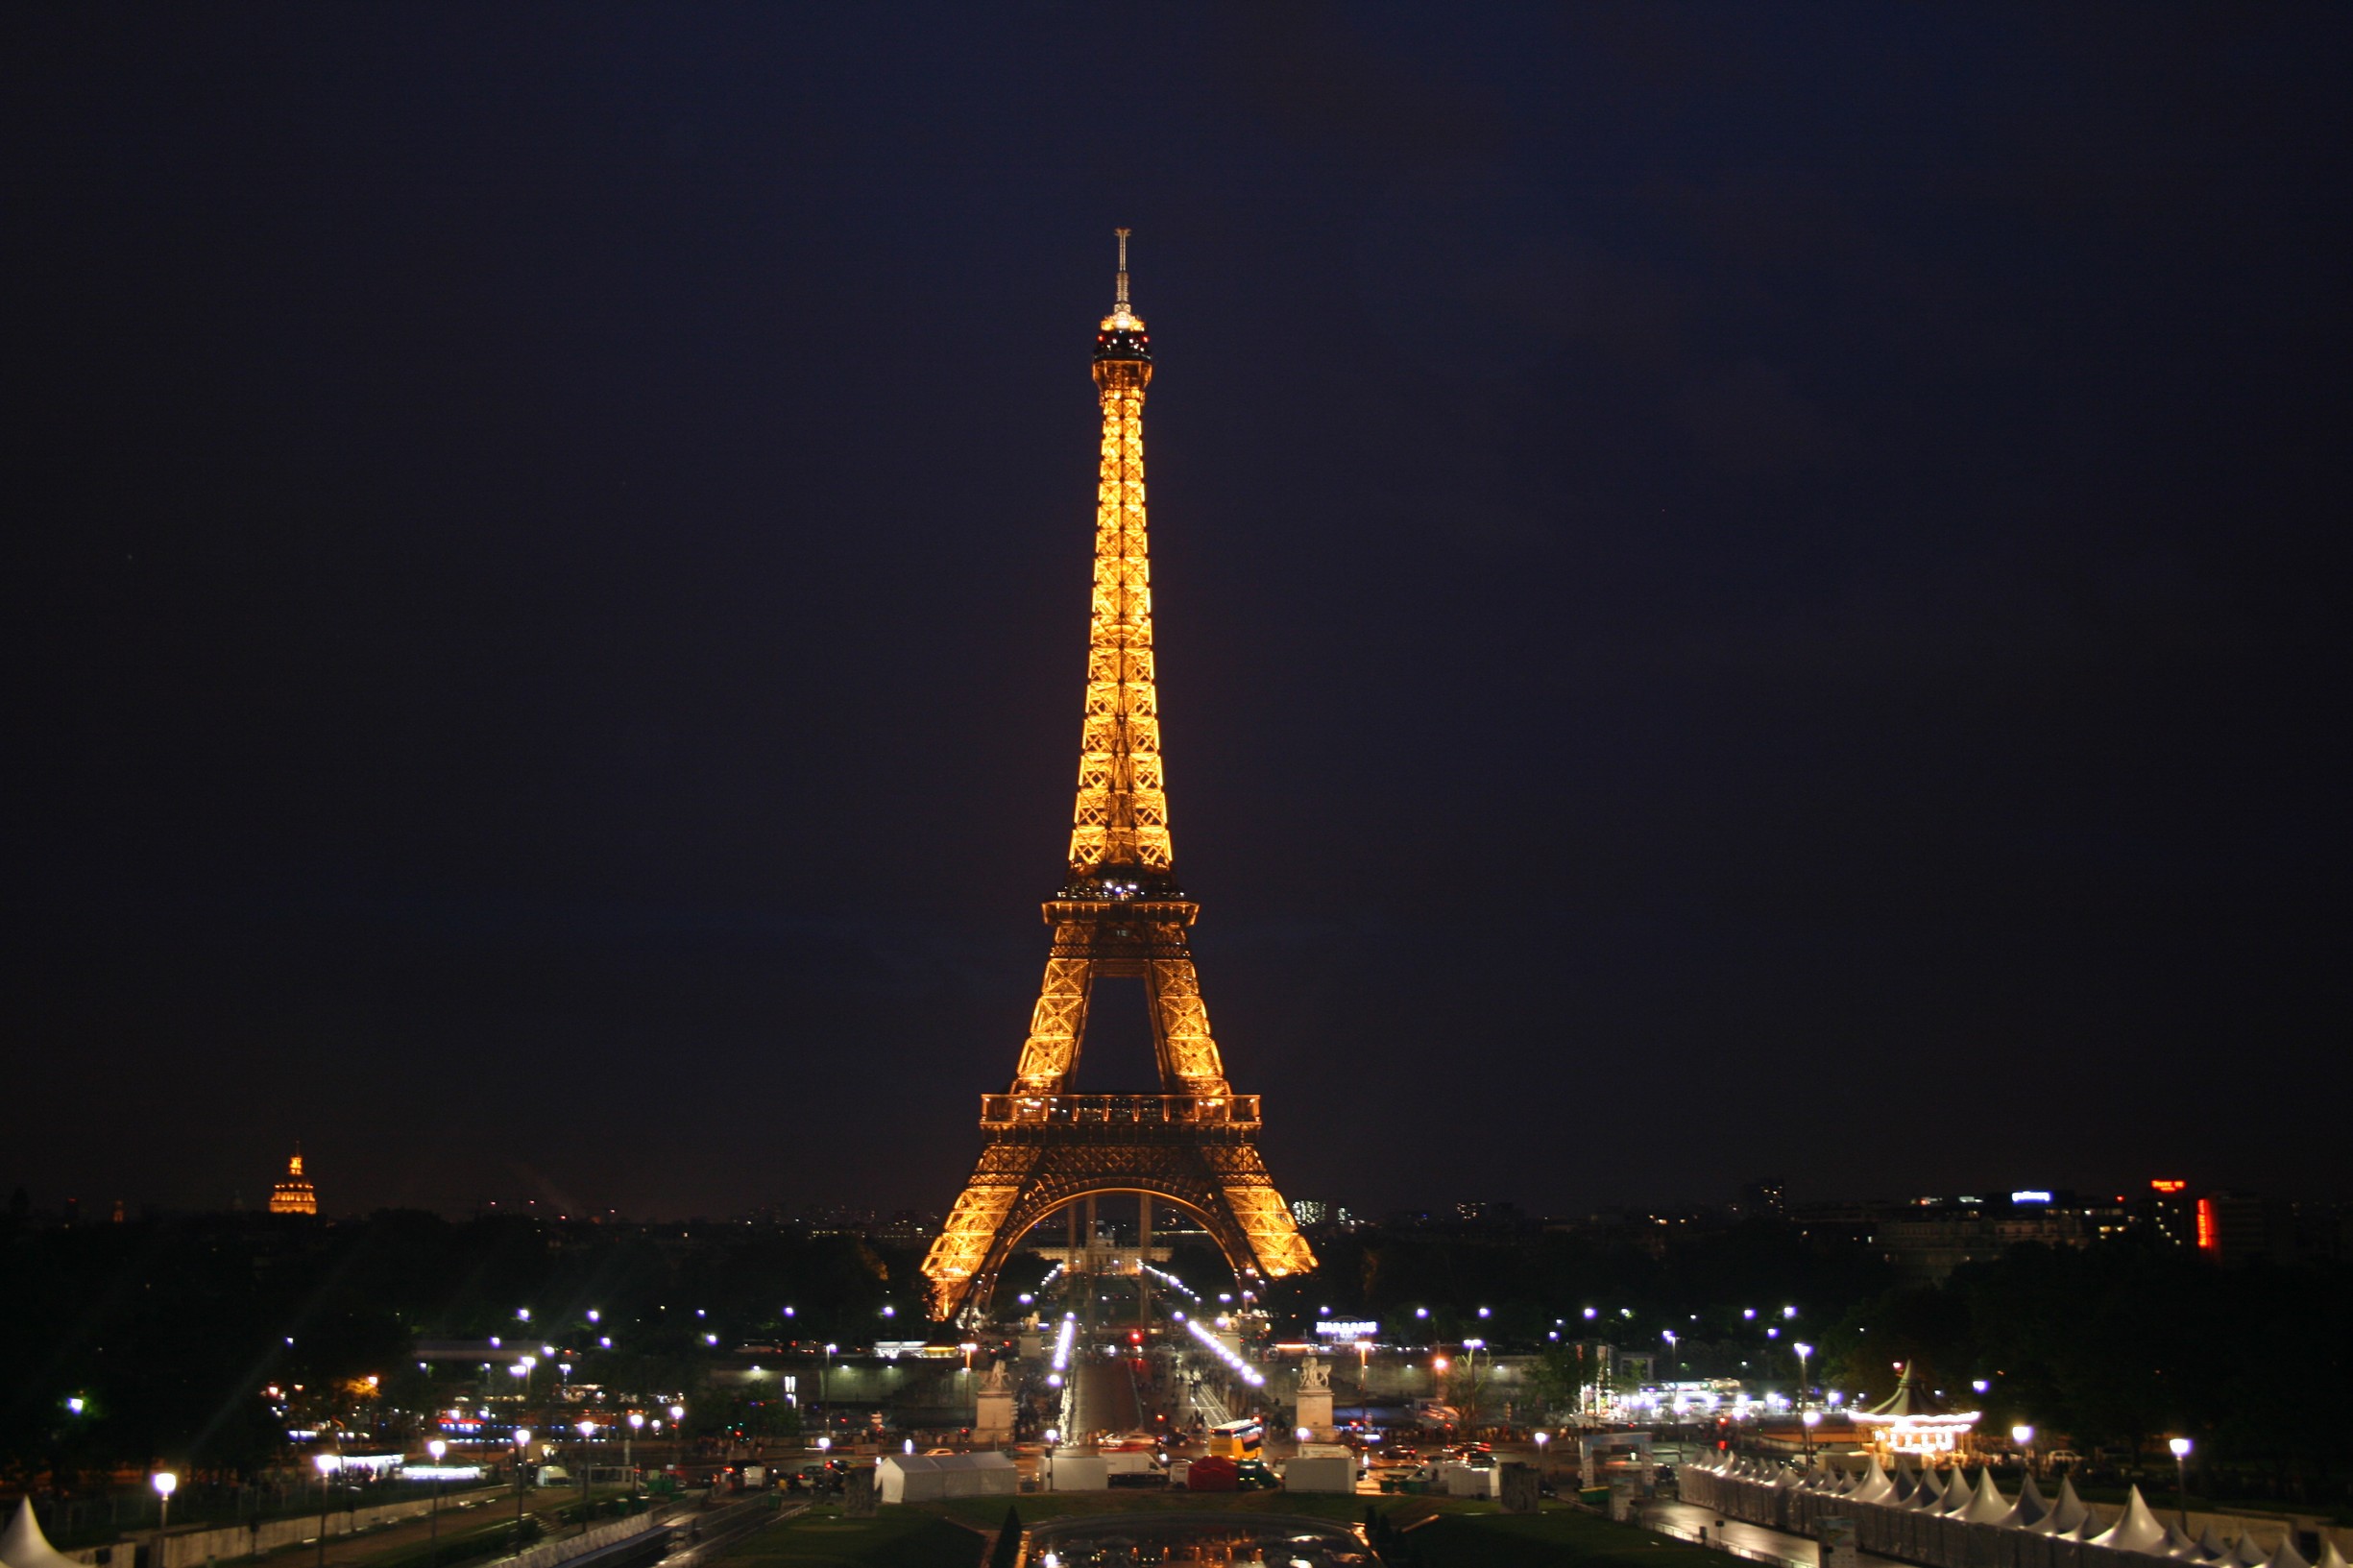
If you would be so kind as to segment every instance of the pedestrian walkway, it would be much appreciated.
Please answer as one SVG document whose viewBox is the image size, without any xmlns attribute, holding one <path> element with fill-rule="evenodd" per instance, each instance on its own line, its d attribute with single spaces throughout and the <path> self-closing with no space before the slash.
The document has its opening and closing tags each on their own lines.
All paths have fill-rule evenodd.
<svg viewBox="0 0 2353 1568">
<path fill-rule="evenodd" d="M 1710 1509 L 1673 1500 L 1657 1500 L 1642 1505 L 1641 1524 L 1679 1539 L 1700 1542 L 1703 1528 L 1706 1532 L 1704 1545 L 1734 1556 L 1779 1568 L 1816 1568 L 1820 1560 L 1819 1543 L 1806 1537 L 1766 1527 L 1719 1516 Z M 1906 1568 L 1893 1559 L 1858 1552 L 1856 1557 L 1857 1568 Z"/>
</svg>

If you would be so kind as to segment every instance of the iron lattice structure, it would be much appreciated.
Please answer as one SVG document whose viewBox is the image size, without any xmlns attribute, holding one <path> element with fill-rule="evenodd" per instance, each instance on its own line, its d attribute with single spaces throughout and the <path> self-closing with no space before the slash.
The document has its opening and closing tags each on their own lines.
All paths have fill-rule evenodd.
<svg viewBox="0 0 2353 1568">
<path fill-rule="evenodd" d="M 1175 1203 L 1198 1215 L 1240 1274 L 1274 1279 L 1312 1268 L 1316 1260 L 1265 1170 L 1257 1146 L 1259 1100 L 1231 1093 L 1210 1027 L 1186 933 L 1199 911 L 1176 881 L 1160 749 L 1149 573 L 1142 418 L 1152 367 L 1146 325 L 1129 308 L 1125 230 L 1121 230 L 1115 310 L 1100 326 L 1093 368 L 1102 408 L 1101 466 L 1081 753 L 1065 885 L 1043 907 L 1054 936 L 1042 986 L 1010 1091 L 982 1098 L 984 1150 L 923 1265 L 935 1319 L 976 1316 L 985 1310 L 998 1272 L 1019 1240 L 1047 1216 L 1090 1194 L 1137 1193 Z M 1068 1092 L 1079 1058 L 1094 980 L 1112 976 L 1143 979 L 1162 1092 L 1156 1095 L 1078 1095 Z"/>
</svg>

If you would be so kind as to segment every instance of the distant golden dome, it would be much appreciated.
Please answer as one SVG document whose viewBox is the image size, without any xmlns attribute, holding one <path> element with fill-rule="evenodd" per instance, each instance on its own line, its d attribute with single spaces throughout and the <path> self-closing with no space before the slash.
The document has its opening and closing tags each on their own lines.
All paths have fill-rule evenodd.
<svg viewBox="0 0 2353 1568">
<path fill-rule="evenodd" d="M 316 1216 L 317 1210 L 316 1194 L 312 1185 L 303 1175 L 303 1159 L 299 1146 L 289 1161 L 286 1178 L 275 1184 L 269 1203 L 269 1212 L 278 1215 Z"/>
</svg>

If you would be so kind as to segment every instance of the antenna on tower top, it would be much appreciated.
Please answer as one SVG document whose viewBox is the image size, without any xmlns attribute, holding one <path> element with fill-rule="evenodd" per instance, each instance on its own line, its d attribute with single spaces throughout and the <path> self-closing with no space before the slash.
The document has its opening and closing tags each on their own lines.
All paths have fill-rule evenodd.
<svg viewBox="0 0 2353 1568">
<path fill-rule="evenodd" d="M 1131 229 L 1123 228 L 1115 230 L 1118 240 L 1118 267 L 1115 304 L 1125 308 L 1129 303 L 1129 285 L 1127 255 L 1127 245 Z"/>
</svg>

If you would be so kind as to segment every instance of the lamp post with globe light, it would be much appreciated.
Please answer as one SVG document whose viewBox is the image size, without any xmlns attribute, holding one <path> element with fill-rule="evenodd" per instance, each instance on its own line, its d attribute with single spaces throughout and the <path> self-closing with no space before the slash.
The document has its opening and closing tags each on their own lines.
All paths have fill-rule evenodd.
<svg viewBox="0 0 2353 1568">
<path fill-rule="evenodd" d="M 318 1568 L 325 1568 L 331 1496 L 328 1479 L 335 1469 L 334 1456 L 319 1454 L 313 1457 L 314 1465 L 319 1474 L 321 1485 L 321 1517 L 317 1555 Z"/>
<path fill-rule="evenodd" d="M 1810 1469 L 1810 1440 L 1813 1427 L 1819 1423 L 1819 1413 L 1809 1410 L 1809 1385 L 1807 1377 L 1807 1363 L 1814 1347 L 1809 1342 L 1794 1342 L 1792 1348 L 1800 1363 L 1799 1410 L 1802 1431 L 1803 1459 L 1805 1468 Z"/>
<path fill-rule="evenodd" d="M 2013 1426 L 2009 1432 L 2014 1444 L 2020 1453 L 2023 1473 L 2030 1477 L 2033 1473 L 2033 1444 L 2035 1430 L 2031 1425 L 2022 1423 Z"/>
<path fill-rule="evenodd" d="M 2187 1508 L 2186 1460 L 2193 1448 L 2192 1439 L 2182 1436 L 2170 1438 L 2169 1447 L 2176 1461 L 2179 1509 L 2181 1516 L 2181 1527 L 2186 1536 L 2190 1529 Z"/>
<path fill-rule="evenodd" d="M 151 1479 L 151 1483 L 159 1499 L 159 1519 L 158 1536 L 158 1561 L 160 1565 L 164 1549 L 160 1543 L 168 1532 L 168 1511 L 171 1499 L 178 1484 L 177 1474 L 169 1471 L 157 1471 Z"/>
<path fill-rule="evenodd" d="M 1465 1387 L 1469 1410 L 1457 1411 L 1464 1415 L 1464 1435 L 1467 1440 L 1475 1435 L 1474 1429 L 1475 1417 L 1480 1406 L 1481 1390 L 1478 1379 L 1478 1352 L 1487 1347 L 1484 1339 L 1470 1338 L 1463 1340 L 1468 1362 L 1468 1376 Z M 1485 1316 L 1487 1309 L 1482 1308 L 1481 1315 Z M 1491 1372 L 1493 1360 L 1491 1355 Z"/>
<path fill-rule="evenodd" d="M 581 1532 L 585 1533 L 589 1527 L 590 1484 L 588 1444 L 596 1430 L 594 1420 L 584 1418 L 575 1425 L 582 1443 L 580 1454 L 581 1483 Z"/>
<path fill-rule="evenodd" d="M 515 1448 L 514 1473 L 515 1477 L 517 1551 L 522 1550 L 522 1534 L 524 1513 L 524 1497 L 525 1470 L 532 1435 L 529 1428 L 518 1428 L 514 1435 Z"/>
<path fill-rule="evenodd" d="M 631 1411 L 627 1418 L 627 1430 L 624 1434 L 624 1469 L 628 1472 L 632 1497 L 637 1493 L 637 1475 L 633 1460 L 633 1443 L 635 1435 L 644 1426 L 645 1417 L 642 1411 Z"/>
<path fill-rule="evenodd" d="M 441 1494 L 443 1479 L 440 1469 L 449 1445 L 443 1440 L 436 1438 L 427 1442 L 425 1448 L 435 1466 L 434 1484 L 430 1513 L 429 1535 L 429 1560 L 434 1568 L 438 1568 L 438 1505 Z"/>
</svg>

